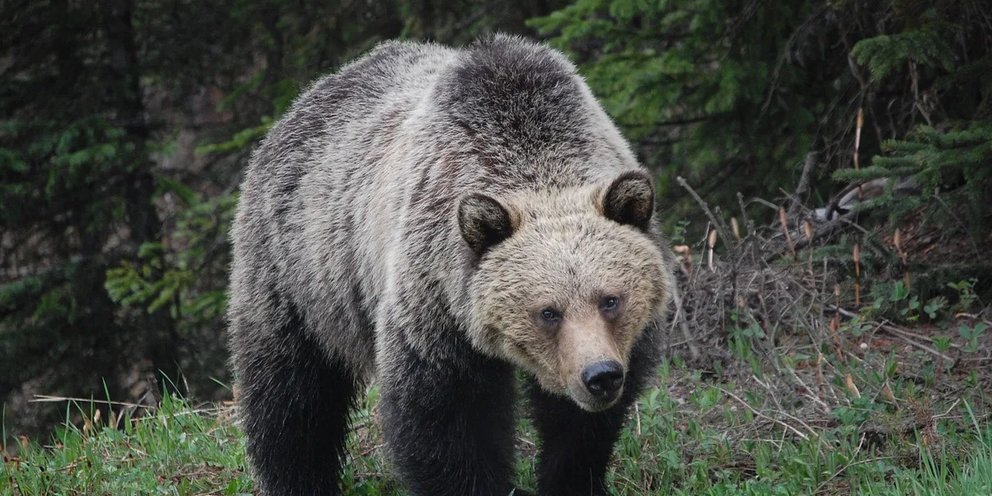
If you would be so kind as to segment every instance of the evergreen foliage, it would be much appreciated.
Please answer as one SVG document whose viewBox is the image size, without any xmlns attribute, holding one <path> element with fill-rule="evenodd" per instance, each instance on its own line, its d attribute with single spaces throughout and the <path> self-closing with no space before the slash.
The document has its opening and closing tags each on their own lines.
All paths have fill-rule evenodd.
<svg viewBox="0 0 992 496">
<path fill-rule="evenodd" d="M 963 207 L 968 220 L 967 232 L 978 240 L 992 227 L 992 218 L 988 206 L 992 201 L 992 78 L 992 26 L 973 20 L 988 17 L 992 8 L 975 3 L 938 2 L 903 14 L 898 31 L 861 40 L 852 49 L 853 58 L 870 69 L 870 85 L 881 87 L 910 84 L 912 92 L 909 112 L 917 123 L 904 134 L 884 141 L 881 154 L 872 158 L 871 167 L 859 170 L 838 170 L 833 176 L 841 181 L 860 182 L 876 178 L 891 178 L 890 186 L 901 178 L 911 177 L 922 191 L 920 196 L 893 197 L 890 187 L 885 196 L 876 200 L 873 205 L 889 210 L 891 219 L 899 219 L 903 214 L 923 207 L 931 213 L 938 212 L 941 204 L 932 200 L 942 194 L 955 198 L 950 203 Z"/>
<path fill-rule="evenodd" d="M 987 22 L 992 10 L 986 3 L 974 1 L 917 2 L 913 0 L 769 3 L 742 1 L 682 0 L 651 3 L 632 0 L 579 0 L 567 8 L 531 22 L 580 61 L 591 86 L 629 136 L 635 139 L 646 162 L 657 169 L 668 203 L 675 203 L 686 196 L 670 182 L 677 175 L 685 176 L 716 204 L 735 205 L 735 194 L 776 196 L 795 187 L 800 167 L 809 152 L 817 152 L 819 179 L 852 166 L 855 116 L 863 108 L 867 120 L 860 146 L 862 157 L 891 152 L 891 156 L 875 158 L 876 168 L 838 172 L 837 179 L 858 180 L 908 173 L 902 159 L 928 162 L 925 174 L 918 164 L 914 170 L 935 181 L 938 168 L 945 182 L 950 169 L 968 169 L 969 198 L 979 200 L 988 186 L 983 174 L 969 164 L 989 163 L 981 141 L 988 139 L 990 53 L 991 27 Z M 932 152 L 942 148 L 943 159 L 904 152 L 911 142 L 923 146 L 926 140 Z M 964 133 L 948 135 L 946 141 L 968 141 L 950 148 L 933 142 L 934 133 Z M 836 184 L 820 182 L 815 191 L 824 203 Z M 969 204 L 980 209 L 980 200 Z"/>
<path fill-rule="evenodd" d="M 662 192 L 670 203 L 682 193 L 674 188 L 673 178 L 681 174 L 700 187 L 704 197 L 716 192 L 720 200 L 731 200 L 738 189 L 746 194 L 774 192 L 777 187 L 792 187 L 794 180 L 793 168 L 824 138 L 820 128 L 826 111 L 843 112 L 836 107 L 844 92 L 853 90 L 845 60 L 830 56 L 834 49 L 823 40 L 834 23 L 827 6 L 808 2 L 765 3 L 694 0 L 649 3 L 626 0 L 581 0 L 553 15 L 532 21 L 542 32 L 555 35 L 551 41 L 580 61 L 582 73 L 627 135 L 638 143 L 641 157 L 660 174 Z M 732 177 L 735 189 L 719 187 Z"/>
<path fill-rule="evenodd" d="M 0 40 L 3 51 L 3 75 L 0 80 L 0 216 L 2 220 L 0 292 L 4 294 L 0 317 L 0 398 L 26 380 L 42 378 L 55 391 L 99 389 L 101 377 L 116 377 L 128 368 L 123 357 L 141 357 L 157 368 L 171 372 L 175 347 L 170 341 L 173 321 L 157 312 L 129 322 L 121 321 L 103 286 L 105 267 L 128 257 L 131 247 L 157 237 L 161 223 L 151 202 L 154 184 L 147 140 L 150 132 L 140 81 L 142 74 L 130 10 L 117 3 L 98 8 L 69 2 L 15 4 L 4 2 Z M 51 367 L 57 363 L 74 364 L 70 367 Z"/>
<path fill-rule="evenodd" d="M 96 395 L 130 399 L 159 387 L 147 376 L 184 374 L 194 397 L 217 390 L 209 378 L 226 378 L 223 324 L 229 248 L 227 238 L 241 172 L 256 142 L 306 85 L 385 39 L 405 37 L 460 44 L 495 30 L 545 37 L 569 54 L 636 148 L 640 158 L 658 173 L 664 219 L 675 224 L 696 213 L 672 179 L 681 174 L 713 205 L 737 206 L 736 193 L 773 199 L 793 190 L 806 156 L 819 157 L 810 200 L 822 206 L 843 183 L 890 178 L 888 193 L 860 207 L 884 212 L 892 221 L 921 210 L 949 227 L 966 224 L 973 247 L 987 240 L 992 167 L 992 6 L 979 0 L 759 2 L 739 0 L 616 0 L 343 2 L 212 0 L 199 2 L 136 0 L 92 2 L 0 0 L 0 400 L 22 408 L 11 428 L 39 428 L 59 417 L 39 417 L 23 404 L 32 392 Z M 851 168 L 857 110 L 864 110 L 860 171 Z M 892 184 L 912 177 L 920 194 L 897 195 Z M 846 247 L 827 252 L 842 257 Z"/>
</svg>

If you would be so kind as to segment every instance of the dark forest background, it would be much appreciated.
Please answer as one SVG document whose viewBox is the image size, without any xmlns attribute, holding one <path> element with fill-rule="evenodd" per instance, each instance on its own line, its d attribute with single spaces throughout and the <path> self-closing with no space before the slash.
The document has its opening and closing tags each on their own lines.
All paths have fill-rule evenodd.
<svg viewBox="0 0 992 496">
<path fill-rule="evenodd" d="M 849 244 L 863 244 L 865 279 L 912 273 L 923 299 L 964 281 L 987 302 L 992 269 L 989 259 L 992 147 L 992 4 L 982 0 L 811 1 L 706 0 L 380 1 L 109 0 L 105 2 L 0 0 L 0 392 L 7 432 L 37 432 L 64 418 L 65 410 L 29 400 L 40 394 L 154 403 L 163 386 L 201 402 L 230 398 L 224 315 L 229 254 L 228 232 L 241 173 L 256 142 L 306 85 L 386 39 L 406 38 L 462 45 L 496 30 L 545 40 L 568 53 L 657 179 L 662 217 L 676 242 L 699 247 L 709 220 L 676 181 L 681 175 L 711 205 L 733 212 L 746 202 L 757 222 L 777 223 L 776 205 L 793 203 L 787 223 L 819 223 L 814 207 L 830 209 L 844 188 L 872 182 L 880 191 L 857 205 L 861 229 L 832 239 L 816 255 L 840 272 L 851 271 Z M 937 234 L 913 254 L 878 248 L 892 241 L 893 227 L 907 224 L 938 226 Z"/>
</svg>

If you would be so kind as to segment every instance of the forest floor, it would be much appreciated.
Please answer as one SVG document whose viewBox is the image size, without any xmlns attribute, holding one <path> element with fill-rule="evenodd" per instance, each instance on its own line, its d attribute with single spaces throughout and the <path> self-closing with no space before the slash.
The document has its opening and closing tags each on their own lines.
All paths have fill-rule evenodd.
<svg viewBox="0 0 992 496">
<path fill-rule="evenodd" d="M 622 435 L 609 474 L 611 490 L 618 495 L 686 494 L 731 495 L 867 494 L 876 495 L 955 495 L 992 493 L 992 428 L 987 421 L 987 375 L 974 369 L 932 369 L 929 375 L 905 374 L 892 361 L 893 351 L 874 347 L 864 352 L 865 362 L 821 363 L 821 369 L 831 370 L 831 386 L 844 395 L 843 405 L 826 411 L 803 407 L 810 392 L 799 389 L 790 398 L 770 390 L 772 379 L 755 369 L 749 381 L 723 381 L 675 358 L 660 367 L 657 384 L 640 399 Z M 131 416 L 126 406 L 117 405 L 111 415 L 95 414 L 91 405 L 66 402 L 67 417 L 85 419 L 60 428 L 49 441 L 39 444 L 26 439 L 5 451 L 0 476 L 0 495 L 251 494 L 254 486 L 246 470 L 243 439 L 230 405 L 198 409 L 178 398 L 166 396 L 156 411 L 143 416 Z M 403 495 L 389 474 L 376 417 L 376 389 L 372 388 L 355 416 L 343 478 L 346 495 Z M 518 440 L 518 486 L 533 487 L 537 439 L 527 420 L 521 419 Z M 792 361 L 798 372 L 813 365 Z M 954 395 L 932 394 L 927 391 L 955 391 Z"/>
<path fill-rule="evenodd" d="M 654 384 L 644 393 L 629 416 L 608 474 L 612 494 L 619 496 L 668 495 L 953 495 L 992 494 L 992 334 L 988 308 L 977 294 L 979 277 L 970 269 L 938 277 L 939 284 L 924 286 L 924 274 L 910 274 L 907 266 L 933 267 L 929 260 L 914 261 L 912 256 L 938 253 L 930 247 L 947 245 L 939 236 L 905 228 L 904 233 L 865 246 L 825 246 L 822 252 L 800 251 L 797 241 L 808 233 L 737 237 L 717 256 L 705 252 L 706 241 L 694 245 L 695 256 L 681 248 L 682 311 L 670 329 L 669 347 Z M 1 448 L 0 495 L 252 494 L 254 486 L 246 469 L 243 440 L 232 404 L 200 407 L 168 394 L 155 409 L 138 412 L 131 405 L 69 401 L 58 402 L 69 420 L 47 440 L 20 439 Z M 354 416 L 342 481 L 347 495 L 403 495 L 390 474 L 377 418 L 377 388 L 370 388 Z M 517 486 L 534 488 L 535 453 L 540 441 L 522 414 L 518 431 Z M 872 264 L 870 256 L 888 252 L 888 262 Z M 835 266 L 845 253 L 854 260 L 845 267 Z"/>
</svg>

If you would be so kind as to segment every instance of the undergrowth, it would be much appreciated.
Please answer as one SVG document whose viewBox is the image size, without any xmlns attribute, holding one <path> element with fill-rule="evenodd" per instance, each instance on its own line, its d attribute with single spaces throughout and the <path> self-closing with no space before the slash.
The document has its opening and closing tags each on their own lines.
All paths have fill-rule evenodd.
<svg viewBox="0 0 992 496">
<path fill-rule="evenodd" d="M 218 410 L 197 409 L 181 399 L 167 395 L 153 414 L 133 418 L 125 413 L 106 422 L 91 406 L 72 403 L 67 408 L 67 416 L 85 415 L 86 420 L 79 425 L 68 423 L 56 430 L 47 442 L 40 444 L 22 438 L 4 450 L 2 472 L 0 476 L 0 495 L 17 495 L 243 494 L 251 491 L 252 483 L 245 471 L 244 441 L 240 431 Z"/>
<path fill-rule="evenodd" d="M 786 495 L 809 494 L 926 495 L 989 494 L 992 489 L 992 430 L 971 405 L 983 402 L 979 387 L 940 413 L 919 408 L 911 414 L 920 421 L 901 431 L 897 429 L 884 432 L 874 424 L 887 421 L 898 423 L 896 411 L 881 398 L 855 398 L 847 409 L 831 412 L 830 419 L 816 425 L 781 416 L 785 413 L 764 406 L 768 394 L 710 380 L 675 360 L 660 368 L 657 384 L 640 399 L 620 439 L 608 479 L 615 495 Z M 42 445 L 22 438 L 4 450 L 0 487 L 1 495 L 96 495 L 101 494 L 229 495 L 252 494 L 253 483 L 246 469 L 243 438 L 229 408 L 198 409 L 178 397 L 166 396 L 156 411 L 144 417 L 100 418 L 91 407 L 71 403 L 66 415 L 83 414 L 81 425 L 67 423 Z M 377 390 L 372 388 L 354 418 L 343 482 L 346 495 L 404 495 L 390 476 L 376 419 Z M 520 454 L 517 470 L 520 485 L 534 487 L 534 454 L 539 441 L 526 419 L 521 419 L 518 442 Z"/>
<path fill-rule="evenodd" d="M 683 302 L 700 355 L 692 356 L 676 330 L 670 337 L 670 349 L 653 382 L 630 413 L 607 477 L 613 496 L 676 495 L 945 495 L 992 494 L 992 429 L 987 391 L 992 387 L 992 322 L 972 278 L 945 284 L 946 294 L 926 294 L 902 278 L 876 282 L 854 301 L 807 252 L 799 252 L 783 262 L 766 260 L 747 247 L 762 240 L 751 236 L 723 256 L 688 266 Z M 248 471 L 235 408 L 228 404 L 201 408 L 168 393 L 156 408 L 137 416 L 129 404 L 65 400 L 65 424 L 48 439 L 35 440 L 3 434 L 0 496 L 157 494 L 170 495 L 251 495 L 255 488 Z M 342 478 L 345 495 L 388 496 L 405 494 L 389 473 L 378 417 L 379 390 L 369 387 L 352 420 Z M 533 488 L 540 440 L 519 407 L 517 486 Z"/>
</svg>

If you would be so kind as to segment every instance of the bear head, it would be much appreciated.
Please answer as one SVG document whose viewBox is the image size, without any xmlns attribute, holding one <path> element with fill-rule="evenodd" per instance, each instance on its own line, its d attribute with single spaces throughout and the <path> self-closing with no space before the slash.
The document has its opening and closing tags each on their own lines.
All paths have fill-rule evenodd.
<svg viewBox="0 0 992 496">
<path fill-rule="evenodd" d="M 544 390 L 569 397 L 586 411 L 601 411 L 613 405 L 621 396 L 633 346 L 648 325 L 657 325 L 666 314 L 672 283 L 670 268 L 650 228 L 654 197 L 650 177 L 639 171 L 627 172 L 604 185 L 513 193 L 500 199 L 480 193 L 470 193 L 459 200 L 458 223 L 463 238 L 478 258 L 469 283 L 470 309 L 469 336 L 474 346 L 482 352 L 510 361 L 533 375 Z"/>
</svg>

